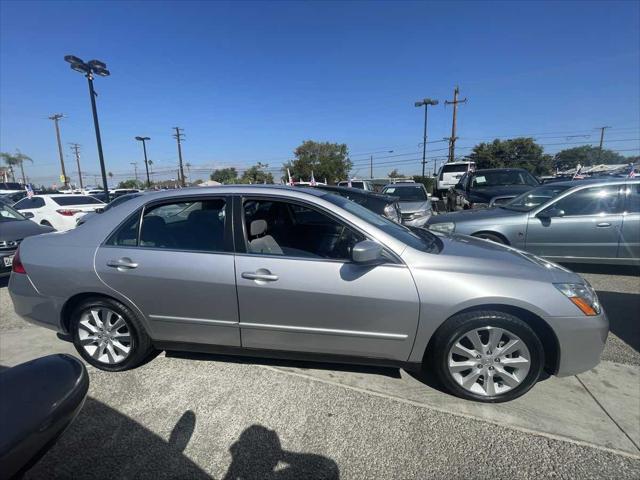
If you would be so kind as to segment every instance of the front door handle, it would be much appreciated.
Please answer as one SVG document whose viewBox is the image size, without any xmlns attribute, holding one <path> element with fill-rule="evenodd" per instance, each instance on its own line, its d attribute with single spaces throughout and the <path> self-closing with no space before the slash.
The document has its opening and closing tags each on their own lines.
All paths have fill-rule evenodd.
<svg viewBox="0 0 640 480">
<path fill-rule="evenodd" d="M 107 261 L 107 266 L 111 267 L 116 268 L 121 271 L 125 270 L 134 269 L 138 267 L 138 263 L 133 262 L 130 258 L 124 257 L 117 260 L 111 260 Z"/>
<path fill-rule="evenodd" d="M 611 223 L 607 222 L 601 222 L 596 225 L 596 226 L 600 228 L 606 228 L 611 226 Z"/>
<path fill-rule="evenodd" d="M 253 272 L 243 272 L 241 275 L 242 278 L 250 280 L 263 281 L 277 281 L 279 277 L 276 275 L 271 274 L 268 270 L 262 269 L 257 270 L 259 271 Z"/>
</svg>

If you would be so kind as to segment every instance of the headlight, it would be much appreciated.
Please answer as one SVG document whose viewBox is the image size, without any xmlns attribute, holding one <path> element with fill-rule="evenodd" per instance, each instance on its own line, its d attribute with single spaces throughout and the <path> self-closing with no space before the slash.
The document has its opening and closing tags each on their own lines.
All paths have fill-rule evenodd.
<svg viewBox="0 0 640 480">
<path fill-rule="evenodd" d="M 470 207 L 473 209 L 488 208 L 489 206 L 489 204 L 487 203 L 475 202 L 470 202 Z"/>
<path fill-rule="evenodd" d="M 555 287 L 568 298 L 587 316 L 593 316 L 601 314 L 601 307 L 596 293 L 590 285 L 586 284 L 578 284 L 568 283 L 566 284 L 554 284 Z"/>
<path fill-rule="evenodd" d="M 400 214 L 393 204 L 389 204 L 384 207 L 383 214 L 384 216 L 397 223 L 401 223 L 401 218 Z"/>
<path fill-rule="evenodd" d="M 453 222 L 441 222 L 443 223 L 438 223 L 432 224 L 427 226 L 428 229 L 439 232 L 446 233 L 450 233 L 454 232 L 455 228 L 455 223 Z"/>
<path fill-rule="evenodd" d="M 407 220 L 413 220 L 427 216 L 430 212 L 427 210 L 421 210 L 423 211 L 418 211 L 411 214 L 407 217 Z"/>
</svg>

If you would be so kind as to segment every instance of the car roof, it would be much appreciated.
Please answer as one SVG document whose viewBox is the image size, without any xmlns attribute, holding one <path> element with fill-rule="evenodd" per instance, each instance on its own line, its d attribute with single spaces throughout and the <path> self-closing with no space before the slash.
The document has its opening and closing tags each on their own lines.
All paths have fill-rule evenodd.
<svg viewBox="0 0 640 480">
<path fill-rule="evenodd" d="M 419 182 L 413 182 L 415 183 L 407 182 L 400 182 L 396 183 L 392 183 L 384 185 L 383 189 L 390 187 L 396 188 L 401 187 L 409 187 L 413 188 L 420 187 L 425 188 L 423 184 Z"/>
<path fill-rule="evenodd" d="M 597 186 L 601 184 L 604 185 L 612 183 L 639 183 L 640 179 L 630 178 L 612 177 L 610 178 L 599 178 L 575 180 L 571 180 L 555 182 L 543 184 L 542 183 L 541 187 L 548 186 L 561 186 L 576 187 L 584 185 Z"/>
<path fill-rule="evenodd" d="M 261 184 L 256 185 L 238 184 L 222 185 L 203 187 L 198 186 L 156 191 L 149 191 L 145 192 L 145 197 L 160 197 L 158 198 L 168 197 L 193 195 L 230 194 L 264 194 L 284 192 L 299 192 L 319 197 L 327 194 L 313 187 L 303 186 L 299 186 L 293 187 L 285 185 Z"/>
<path fill-rule="evenodd" d="M 523 168 L 515 168 L 511 167 L 509 168 L 499 168 L 479 169 L 471 172 L 469 173 L 476 174 L 482 172 L 497 172 L 504 171 L 502 172 L 515 171 L 523 171 L 529 173 L 531 173 L 529 171 Z"/>
<path fill-rule="evenodd" d="M 326 185 L 318 185 L 313 188 L 329 192 L 342 193 L 352 195 L 359 195 L 373 198 L 377 198 L 391 202 L 395 201 L 398 197 L 377 192 L 370 191 L 354 188 L 340 186 Z"/>
</svg>

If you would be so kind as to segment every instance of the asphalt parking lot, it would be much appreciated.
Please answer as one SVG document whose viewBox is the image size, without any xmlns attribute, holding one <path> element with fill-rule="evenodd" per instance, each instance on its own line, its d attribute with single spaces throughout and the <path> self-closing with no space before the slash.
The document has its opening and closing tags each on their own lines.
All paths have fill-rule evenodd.
<svg viewBox="0 0 640 480">
<path fill-rule="evenodd" d="M 542 380 L 528 395 L 507 404 L 485 405 L 459 400 L 435 389 L 428 380 L 393 369 L 351 367 L 168 353 L 135 370 L 114 374 L 90 368 L 91 386 L 83 412 L 55 446 L 25 478 L 296 478 L 528 478 L 640 478 L 640 275 L 633 269 L 572 266 L 594 285 L 611 320 L 611 333 L 600 365 L 590 372 L 573 377 Z M 7 367 L 51 352 L 73 352 L 73 346 L 56 338 L 55 333 L 22 322 L 13 312 L 4 281 L 0 290 L 0 365 Z"/>
</svg>

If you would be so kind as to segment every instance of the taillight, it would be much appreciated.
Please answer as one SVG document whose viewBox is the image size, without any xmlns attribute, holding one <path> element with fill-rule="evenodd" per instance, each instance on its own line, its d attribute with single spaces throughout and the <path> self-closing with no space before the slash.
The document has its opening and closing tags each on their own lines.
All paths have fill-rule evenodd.
<svg viewBox="0 0 640 480">
<path fill-rule="evenodd" d="M 19 248 L 19 246 L 14 255 L 12 263 L 12 273 L 26 274 L 26 271 L 20 259 Z"/>
<path fill-rule="evenodd" d="M 56 210 L 56 212 L 64 216 L 72 216 L 76 214 L 77 213 L 81 212 L 81 210 L 73 209 L 60 209 Z"/>
</svg>

